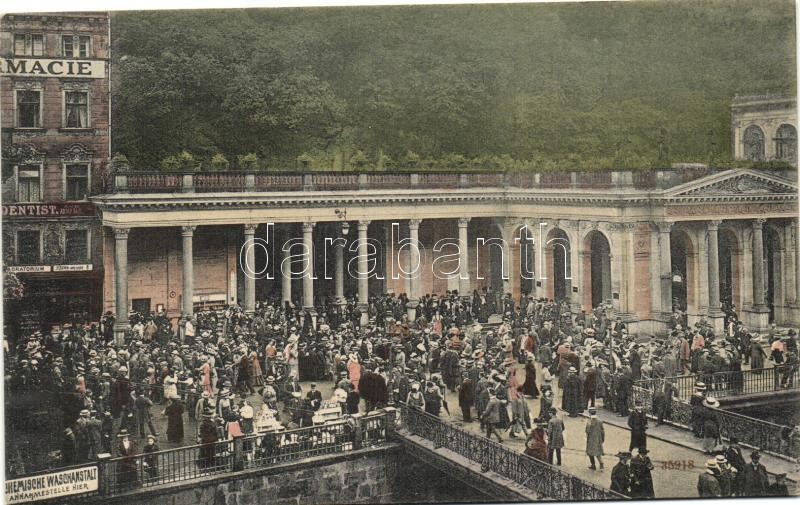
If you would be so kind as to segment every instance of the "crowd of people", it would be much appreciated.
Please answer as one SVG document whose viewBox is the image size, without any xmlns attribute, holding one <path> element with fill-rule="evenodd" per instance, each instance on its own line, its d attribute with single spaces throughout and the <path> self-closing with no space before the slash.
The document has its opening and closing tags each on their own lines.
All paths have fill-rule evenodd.
<svg viewBox="0 0 800 505">
<path fill-rule="evenodd" d="M 786 387 L 798 368 L 796 332 L 752 335 L 730 311 L 722 335 L 701 319 L 690 328 L 677 312 L 666 338 L 633 334 L 609 301 L 590 311 L 574 311 L 569 303 L 525 296 L 519 301 L 484 290 L 463 298 L 456 292 L 424 296 L 414 309 L 405 295 L 386 294 L 372 298 L 363 307 L 354 300 L 331 299 L 312 312 L 276 299 L 258 302 L 254 313 L 246 313 L 239 305 L 197 312 L 191 320 L 174 323 L 163 313 L 130 315 L 130 329 L 122 342 L 113 338 L 114 317 L 108 312 L 97 324 L 68 324 L 6 344 L 6 399 L 18 397 L 34 390 L 51 391 L 63 418 L 62 465 L 91 461 L 103 452 L 122 457 L 148 453 L 148 472 L 157 472 L 152 454 L 159 452 L 159 442 L 208 444 L 266 430 L 310 426 L 323 422 L 315 417 L 323 406 L 337 405 L 344 416 L 402 402 L 436 416 L 451 411 L 446 392 L 456 393 L 463 422 L 478 422 L 488 438 L 524 438 L 526 455 L 561 466 L 564 443 L 564 415 L 574 417 L 588 412 L 586 453 L 592 470 L 603 469 L 604 426 L 596 415 L 599 405 L 626 419 L 631 431 L 629 452 L 620 453 L 610 481 L 614 490 L 633 497 L 654 497 L 647 443 L 648 416 L 643 403 L 634 398 L 634 383 L 647 378 L 653 386 L 653 409 L 658 425 L 670 419 L 673 402 L 679 396 L 672 377 L 696 372 L 705 380 L 691 401 L 695 431 L 714 460 L 697 486 L 702 496 L 761 496 L 767 494 L 768 478 L 754 485 L 749 467 L 730 455 L 738 446 L 734 438 L 726 448 L 713 428 L 714 389 L 738 386 L 736 375 L 747 362 L 754 370 L 770 359 L 778 369 L 776 387 Z M 153 424 L 153 408 L 161 409 L 168 422 L 164 439 Z M 321 392 L 314 383 L 304 395 L 302 385 L 311 381 L 332 382 L 332 392 Z M 198 428 L 187 436 L 183 420 L 188 417 Z M 726 383 L 720 383 L 715 372 L 734 372 Z M 527 400 L 539 400 L 538 415 L 532 415 Z"/>
</svg>

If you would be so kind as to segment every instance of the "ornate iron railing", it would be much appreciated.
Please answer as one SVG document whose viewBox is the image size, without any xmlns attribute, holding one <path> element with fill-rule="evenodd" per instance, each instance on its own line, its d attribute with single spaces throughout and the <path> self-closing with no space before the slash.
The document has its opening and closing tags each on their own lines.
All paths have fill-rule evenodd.
<svg viewBox="0 0 800 505">
<path fill-rule="evenodd" d="M 479 435 L 474 434 L 422 411 L 401 404 L 400 427 L 411 434 L 433 442 L 436 448 L 446 448 L 472 461 L 480 464 L 483 472 L 492 471 L 536 493 L 543 498 L 564 501 L 595 500 L 622 500 L 628 497 L 596 485 L 569 474 L 553 466 L 513 450 Z"/>
<path fill-rule="evenodd" d="M 94 464 L 98 465 L 99 490 L 90 494 L 109 496 L 136 489 L 146 488 L 251 469 L 262 468 L 317 456 L 342 453 L 370 447 L 381 447 L 394 437 L 396 422 L 396 409 L 388 407 L 379 411 L 364 415 L 349 416 L 327 424 L 290 430 L 262 432 L 236 438 L 160 451 L 112 458 L 110 454 L 101 454 Z M 57 472 L 73 467 L 52 468 L 45 472 Z M 13 477 L 27 477 L 38 473 L 27 473 Z"/>
<path fill-rule="evenodd" d="M 769 393 L 786 389 L 800 389 L 800 371 L 793 367 L 784 365 L 771 368 L 752 369 L 735 372 L 721 372 L 709 374 L 701 374 L 685 375 L 667 378 L 675 385 L 680 398 L 687 399 L 694 393 L 695 383 L 700 382 L 706 384 L 708 395 L 719 398 L 737 395 L 760 393 Z M 637 386 L 652 390 L 663 384 L 663 379 L 647 379 L 635 382 Z"/>
<path fill-rule="evenodd" d="M 777 456 L 796 460 L 800 455 L 800 433 L 789 426 L 781 425 L 717 408 L 714 411 L 721 436 L 725 441 L 735 436 L 742 443 Z M 682 428 L 691 429 L 692 423 L 692 409 L 688 402 L 673 399 L 670 414 L 664 418 L 671 424 Z M 649 417 L 656 418 L 657 416 L 653 409 L 653 391 L 639 386 L 633 386 L 633 397 L 635 402 L 640 402 Z"/>
<path fill-rule="evenodd" d="M 393 408 L 383 412 L 364 416 L 355 416 L 328 424 L 277 432 L 260 433 L 217 442 L 111 459 L 105 463 L 105 473 L 104 492 L 111 495 L 134 488 L 155 486 L 248 469 L 259 468 L 316 456 L 346 452 L 366 447 L 377 447 L 385 444 L 395 423 Z"/>
</svg>

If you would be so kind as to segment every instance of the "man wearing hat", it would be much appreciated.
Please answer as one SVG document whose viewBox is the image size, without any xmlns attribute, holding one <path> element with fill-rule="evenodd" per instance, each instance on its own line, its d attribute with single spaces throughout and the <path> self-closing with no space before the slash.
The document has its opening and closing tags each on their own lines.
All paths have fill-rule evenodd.
<svg viewBox="0 0 800 505">
<path fill-rule="evenodd" d="M 499 443 L 504 442 L 496 428 L 496 427 L 500 422 L 500 409 L 503 408 L 496 396 L 494 388 L 488 388 L 489 400 L 487 405 L 480 418 L 486 429 L 486 437 L 490 439 L 493 433 L 496 436 Z"/>
<path fill-rule="evenodd" d="M 642 404 L 637 402 L 634 410 L 630 412 L 628 419 L 628 425 L 631 429 L 631 435 L 629 447 L 629 451 L 631 451 L 635 448 L 646 448 L 647 441 L 646 436 L 646 431 L 648 427 L 648 422 Z"/>
<path fill-rule="evenodd" d="M 769 482 L 768 475 L 765 466 L 760 463 L 760 454 L 757 450 L 752 452 L 750 456 L 751 462 L 746 465 L 742 473 L 741 482 L 741 492 L 743 497 L 759 497 L 766 496 Z"/>
<path fill-rule="evenodd" d="M 475 401 L 475 384 L 468 374 L 464 373 L 462 382 L 458 387 L 458 396 L 459 404 L 464 422 L 472 422 L 471 411 Z"/>
<path fill-rule="evenodd" d="M 603 423 L 597 417 L 597 411 L 596 407 L 592 406 L 588 408 L 589 418 L 586 424 L 585 430 L 586 436 L 586 453 L 590 462 L 589 469 L 596 470 L 595 457 L 601 470 L 605 467 L 602 458 L 604 452 L 603 447 L 605 436 Z"/>
<path fill-rule="evenodd" d="M 561 467 L 562 461 L 561 450 L 565 445 L 564 434 L 565 426 L 563 421 L 558 415 L 557 409 L 551 407 L 550 412 L 551 417 L 548 422 L 547 432 L 548 436 L 548 463 L 553 464 L 555 454 L 556 457 L 557 465 Z"/>
<path fill-rule="evenodd" d="M 714 398 L 709 396 L 704 400 L 703 405 L 705 409 L 703 428 L 703 449 L 706 454 L 711 454 L 714 449 L 720 442 L 720 433 L 715 410 L 719 408 L 719 402 Z"/>
<path fill-rule="evenodd" d="M 625 496 L 631 496 L 630 486 L 632 478 L 629 463 L 631 456 L 631 452 L 618 452 L 616 456 L 619 458 L 619 462 L 612 469 L 610 489 Z"/>
<path fill-rule="evenodd" d="M 722 497 L 722 492 L 717 478 L 718 472 L 718 467 L 715 459 L 708 459 L 705 465 L 706 469 L 698 478 L 697 489 L 699 497 L 704 498 L 711 498 Z"/>
<path fill-rule="evenodd" d="M 586 405 L 584 398 L 584 389 L 583 382 L 577 373 L 577 369 L 573 366 L 569 367 L 567 375 L 563 385 L 562 409 L 568 412 L 570 417 L 575 417 L 585 409 Z"/>
<path fill-rule="evenodd" d="M 733 484 L 734 484 L 732 491 L 734 495 L 739 496 L 741 495 L 741 486 L 742 476 L 746 463 L 737 437 L 730 437 L 727 448 L 724 454 L 728 463 L 736 472 L 736 477 Z"/>
<path fill-rule="evenodd" d="M 117 455 L 123 459 L 117 463 L 118 467 L 118 482 L 121 488 L 126 488 L 135 485 L 138 479 L 137 474 L 137 448 L 135 442 L 130 439 L 127 429 L 121 429 L 117 436 Z"/>
<path fill-rule="evenodd" d="M 695 392 L 690 399 L 691 413 L 691 424 L 693 433 L 696 438 L 701 438 L 703 435 L 703 428 L 705 420 L 706 409 L 703 405 L 705 398 L 706 385 L 702 382 L 697 382 L 695 385 Z"/>
</svg>

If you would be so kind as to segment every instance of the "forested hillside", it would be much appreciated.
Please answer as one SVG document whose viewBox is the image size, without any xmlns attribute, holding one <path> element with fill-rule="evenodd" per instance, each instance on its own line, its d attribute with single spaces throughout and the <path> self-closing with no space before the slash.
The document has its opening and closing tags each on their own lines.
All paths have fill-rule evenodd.
<svg viewBox="0 0 800 505">
<path fill-rule="evenodd" d="M 526 167 L 610 168 L 655 166 L 677 161 L 726 162 L 730 151 L 730 104 L 735 94 L 795 93 L 794 4 L 789 0 L 709 0 L 620 3 L 442 6 L 146 12 L 121 12 L 113 15 L 113 151 L 126 154 L 135 168 L 175 167 L 177 154 L 186 150 L 207 167 L 216 154 L 216 167 L 235 166 L 242 155 L 254 152 L 241 165 L 292 168 L 301 153 L 316 168 L 435 166 L 438 159 L 452 166 L 505 165 L 510 159 L 523 160 Z"/>
</svg>

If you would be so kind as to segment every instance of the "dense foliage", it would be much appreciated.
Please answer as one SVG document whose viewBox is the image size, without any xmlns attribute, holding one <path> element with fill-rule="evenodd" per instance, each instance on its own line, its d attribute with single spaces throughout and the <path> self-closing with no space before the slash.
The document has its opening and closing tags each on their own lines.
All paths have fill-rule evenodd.
<svg viewBox="0 0 800 505">
<path fill-rule="evenodd" d="M 790 0 L 689 0 L 630 3 L 428 6 L 363 8 L 292 9 L 115 13 L 112 20 L 113 62 L 113 151 L 126 154 L 135 168 L 177 167 L 192 163 L 182 153 L 191 153 L 202 166 L 235 167 L 246 157 L 250 165 L 295 167 L 299 156 L 312 168 L 409 165 L 434 166 L 437 159 L 467 166 L 512 159 L 525 160 L 524 167 L 631 167 L 659 165 L 677 161 L 725 162 L 730 153 L 730 104 L 735 94 L 793 93 L 795 88 L 794 7 Z"/>
</svg>

